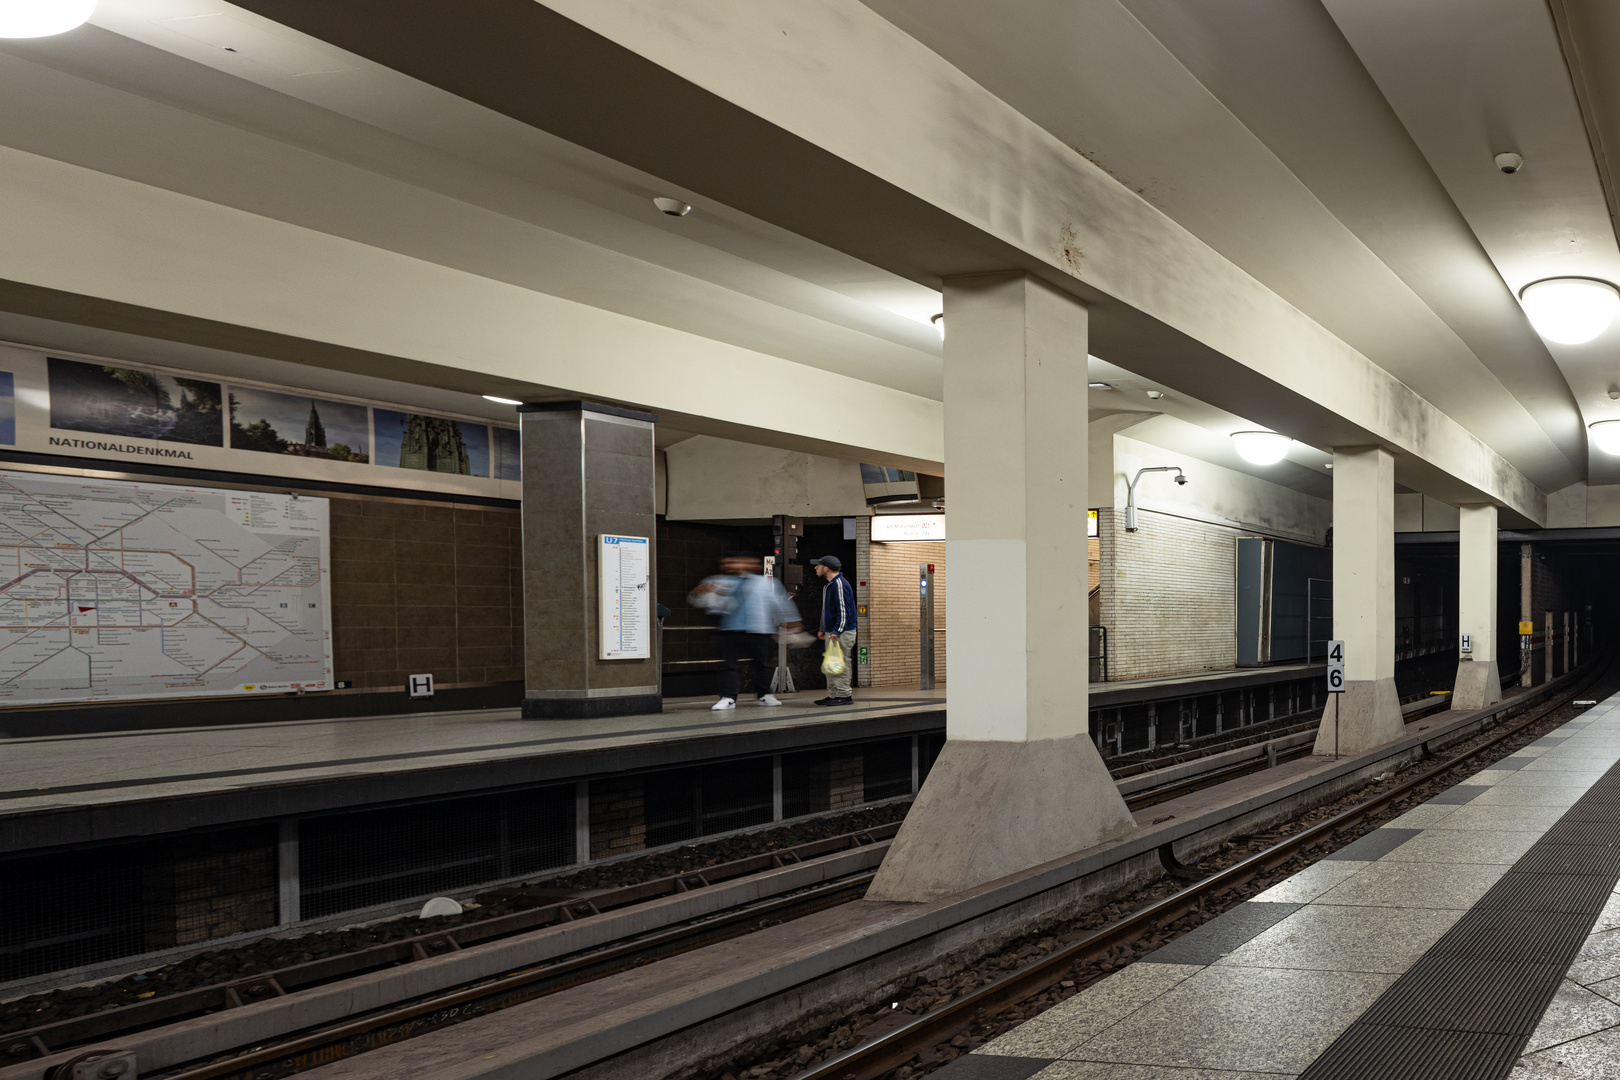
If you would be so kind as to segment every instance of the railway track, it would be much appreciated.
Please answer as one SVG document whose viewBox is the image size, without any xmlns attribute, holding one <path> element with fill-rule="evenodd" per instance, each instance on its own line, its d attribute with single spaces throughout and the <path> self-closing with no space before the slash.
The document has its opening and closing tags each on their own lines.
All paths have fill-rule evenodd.
<svg viewBox="0 0 1620 1080">
<path fill-rule="evenodd" d="M 362 1016 L 347 1016 L 318 1028 L 287 1031 L 163 1071 L 142 1068 L 142 1075 L 206 1078 L 285 1076 L 476 1015 L 516 1004 L 859 898 L 874 874 L 867 868 L 812 885 L 780 888 L 748 883 L 753 877 L 884 846 L 899 828 L 896 823 L 797 845 L 684 874 L 615 889 L 563 896 L 551 890 L 500 889 L 483 896 L 528 905 L 524 910 L 113 1009 L 104 1010 L 0 1036 L 0 1067 L 107 1043 L 189 1020 L 226 1014 L 245 1005 L 341 984 L 361 976 L 453 954 L 488 943 L 505 942 L 603 913 L 624 915 L 649 902 L 741 884 L 736 902 L 584 950 L 401 1001 Z"/>
<path fill-rule="evenodd" d="M 287 1076 L 702 947 L 861 898 L 876 871 L 869 869 L 775 895 L 726 906 L 698 917 L 401 1000 L 362 1014 L 345 1014 L 316 1025 L 282 1032 L 154 1068 L 142 1065 L 142 1077 L 167 1080 L 259 1080 Z M 128 1038 L 179 1023 L 224 1014 L 239 1007 L 344 982 L 359 975 L 453 954 L 491 942 L 515 940 L 528 932 L 719 885 L 837 853 L 881 845 L 900 828 L 897 823 L 796 846 L 683 875 L 589 894 L 561 895 L 543 890 L 506 889 L 484 894 L 485 901 L 527 896 L 530 909 L 316 961 L 0 1036 L 0 1067 Z M 1308 745 L 1219 767 L 1137 794 L 1129 800 L 1133 810 L 1309 753 Z M 1020 972 L 972 996 L 972 1015 L 994 1011 L 1052 984 L 1040 973 Z M 1046 962 L 1036 967 L 1065 969 L 1083 950 L 1105 951 L 1142 920 L 1171 919 L 1170 908 L 1156 905 Z M 884 1038 L 909 1036 L 926 1043 L 933 1028 L 962 1022 L 929 1014 Z M 1171 896 L 1166 905 L 1189 904 L 1239 867 Z M 815 1071 L 814 1077 L 876 1076 L 894 1065 L 870 1068 L 853 1059 L 843 1072 Z M 874 1043 L 870 1053 L 885 1061 L 904 1048 Z M 1493 745 L 1558 706 L 1554 703 L 1488 745 Z M 1240 742 L 1263 742 L 1283 735 L 1275 731 Z M 1252 873 L 1264 867 L 1251 859 Z"/>
<path fill-rule="evenodd" d="M 794 1080 L 873 1080 L 968 1030 L 971 1025 L 1046 991 L 1070 976 L 1075 966 L 1099 958 L 1214 901 L 1256 877 L 1290 862 L 1308 849 L 1332 838 L 1461 764 L 1488 753 L 1590 691 L 1593 686 L 1620 679 L 1620 662 L 1611 661 L 1605 668 L 1532 710 L 1526 717 L 1487 740 L 1424 770 L 1367 800 L 1231 866 L 1193 882 L 1186 887 L 985 986 L 796 1075 Z M 1171 854 L 1166 865 L 1175 864 Z"/>
</svg>

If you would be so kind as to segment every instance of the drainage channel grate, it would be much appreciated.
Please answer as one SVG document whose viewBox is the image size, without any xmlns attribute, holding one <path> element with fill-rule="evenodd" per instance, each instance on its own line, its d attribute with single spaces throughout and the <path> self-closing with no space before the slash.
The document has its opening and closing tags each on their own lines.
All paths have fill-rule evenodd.
<svg viewBox="0 0 1620 1080">
<path fill-rule="evenodd" d="M 1509 1075 L 1620 876 L 1620 771 L 1617 764 L 1524 854 L 1511 870 L 1301 1075 L 1300 1080 L 1436 1080 L 1465 1077 L 1489 1080 Z"/>
</svg>

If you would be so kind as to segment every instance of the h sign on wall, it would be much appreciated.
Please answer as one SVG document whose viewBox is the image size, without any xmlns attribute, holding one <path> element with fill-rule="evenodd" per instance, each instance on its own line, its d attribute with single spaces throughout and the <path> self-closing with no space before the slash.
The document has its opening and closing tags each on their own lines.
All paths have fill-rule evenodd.
<svg viewBox="0 0 1620 1080">
<path fill-rule="evenodd" d="M 415 698 L 430 697 L 434 696 L 433 676 L 429 674 L 419 674 L 409 676 L 408 683 L 409 696 Z"/>
<path fill-rule="evenodd" d="M 1471 654 L 1471 634 L 1467 633 L 1461 634 L 1460 648 L 1460 652 L 1464 654 Z"/>
<path fill-rule="evenodd" d="M 1345 693 L 1344 656 L 1344 643 L 1341 639 L 1328 642 L 1327 667 L 1327 692 L 1332 693 Z"/>
</svg>

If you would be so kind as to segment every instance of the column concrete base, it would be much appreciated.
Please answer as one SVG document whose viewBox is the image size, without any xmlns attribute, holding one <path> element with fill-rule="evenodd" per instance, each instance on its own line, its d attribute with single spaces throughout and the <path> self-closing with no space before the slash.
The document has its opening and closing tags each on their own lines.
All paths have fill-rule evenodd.
<svg viewBox="0 0 1620 1080">
<path fill-rule="evenodd" d="M 1344 693 L 1337 695 L 1337 703 L 1330 701 L 1325 709 L 1313 752 L 1317 755 L 1358 754 L 1401 738 L 1405 733 L 1405 725 L 1393 677 L 1387 679 L 1346 681 Z"/>
<path fill-rule="evenodd" d="M 1135 823 L 1093 744 L 1085 734 L 1058 739 L 1019 742 L 948 740 L 866 894 L 868 900 L 924 902 L 948 896 L 1065 856 L 1133 830 Z"/>
<path fill-rule="evenodd" d="M 1472 661 L 1459 662 L 1450 708 L 1454 711 L 1473 711 L 1485 708 L 1502 700 L 1500 676 L 1497 663 L 1494 659 L 1486 662 Z"/>
</svg>

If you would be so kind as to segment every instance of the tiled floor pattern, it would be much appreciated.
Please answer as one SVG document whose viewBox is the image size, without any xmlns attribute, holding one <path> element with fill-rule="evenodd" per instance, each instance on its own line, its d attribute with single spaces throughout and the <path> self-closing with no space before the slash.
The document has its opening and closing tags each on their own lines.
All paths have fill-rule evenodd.
<svg viewBox="0 0 1620 1080">
<path fill-rule="evenodd" d="M 1547 737 L 1140 961 L 1103 980 L 935 1074 L 945 1080 L 1115 1080 L 1280 1080 L 1300 1075 L 1463 916 L 1608 769 L 1620 761 L 1620 702 L 1617 696 Z M 1620 1062 L 1620 912 L 1618 900 L 1600 918 L 1592 939 L 1532 1041 L 1522 1069 L 1546 1051 L 1606 1037 L 1608 1050 L 1595 1041 L 1586 1053 Z M 1580 1077 L 1588 1073 L 1546 1071 L 1528 1077 Z"/>
</svg>

